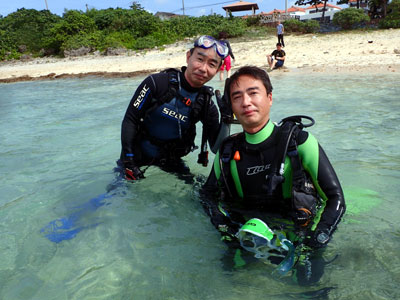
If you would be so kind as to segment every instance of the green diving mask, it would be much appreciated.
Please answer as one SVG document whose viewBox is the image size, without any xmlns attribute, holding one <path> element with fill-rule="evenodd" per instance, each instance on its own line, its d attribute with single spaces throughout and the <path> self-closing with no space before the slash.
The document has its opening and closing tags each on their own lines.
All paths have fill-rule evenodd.
<svg viewBox="0 0 400 300">
<path fill-rule="evenodd" d="M 277 239 L 276 234 L 270 229 L 266 223 L 259 219 L 253 218 L 246 222 L 240 229 L 238 233 L 238 238 L 242 247 L 248 251 L 255 253 L 255 257 L 260 258 L 266 258 L 270 255 L 269 251 L 273 249 L 280 251 L 288 249 Z"/>
<path fill-rule="evenodd" d="M 239 230 L 237 236 L 243 248 L 248 251 L 254 253 L 256 258 L 265 259 L 272 255 L 280 257 L 284 257 L 282 261 L 274 271 L 273 273 L 277 273 L 279 276 L 283 276 L 289 272 L 294 266 L 296 257 L 295 254 L 295 248 L 292 243 L 285 237 L 283 233 L 276 233 L 270 229 L 266 223 L 259 219 L 253 218 L 246 222 Z M 271 253 L 271 250 L 276 250 L 275 253 Z M 287 253 L 285 255 L 280 253 Z"/>
</svg>

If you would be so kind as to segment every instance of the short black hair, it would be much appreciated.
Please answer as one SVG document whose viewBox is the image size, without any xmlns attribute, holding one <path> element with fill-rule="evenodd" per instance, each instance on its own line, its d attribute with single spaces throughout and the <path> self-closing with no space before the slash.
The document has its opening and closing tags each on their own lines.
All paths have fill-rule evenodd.
<svg viewBox="0 0 400 300">
<path fill-rule="evenodd" d="M 281 46 L 283 45 L 279 42 L 275 45 L 277 46 Z"/>
<path fill-rule="evenodd" d="M 224 31 L 220 31 L 222 32 L 219 32 L 218 38 L 219 40 L 223 39 L 227 39 L 228 38 L 228 34 Z"/>
<path fill-rule="evenodd" d="M 228 92 L 230 97 L 230 89 L 232 85 L 233 84 L 237 83 L 237 82 L 241 76 L 247 75 L 252 77 L 261 81 L 266 89 L 267 93 L 268 94 L 272 92 L 273 88 L 268 75 L 266 71 L 258 67 L 254 66 L 245 66 L 240 68 L 229 78 L 229 82 L 228 86 L 229 90 Z M 227 92 L 226 90 L 225 93 Z"/>
</svg>

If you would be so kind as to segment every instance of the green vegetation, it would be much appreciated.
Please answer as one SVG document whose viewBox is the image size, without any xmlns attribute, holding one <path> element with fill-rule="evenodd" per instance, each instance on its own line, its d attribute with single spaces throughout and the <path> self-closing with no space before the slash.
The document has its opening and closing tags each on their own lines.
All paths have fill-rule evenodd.
<svg viewBox="0 0 400 300">
<path fill-rule="evenodd" d="M 124 48 L 134 50 L 146 49 L 173 43 L 184 38 L 204 34 L 215 36 L 221 31 L 225 31 L 230 38 L 243 35 L 247 28 L 246 21 L 240 18 L 225 18 L 219 15 L 197 17 L 179 17 L 164 21 L 146 11 L 139 5 L 134 3 L 131 9 L 111 8 L 104 10 L 91 9 L 86 12 L 74 10 L 67 10 L 62 17 L 52 14 L 48 10 L 38 11 L 31 9 L 21 9 L 5 17 L 0 17 L 0 60 L 18 58 L 25 53 L 31 53 L 35 56 L 40 56 L 52 54 L 63 56 L 65 51 L 82 48 L 86 48 L 88 52 L 97 50 L 105 51 L 109 48 Z"/>
<path fill-rule="evenodd" d="M 318 21 L 314 20 L 309 20 L 303 21 L 305 22 L 295 19 L 291 19 L 283 22 L 284 27 L 286 32 L 310 33 L 313 33 L 319 31 L 320 27 L 320 25 Z"/>
<path fill-rule="evenodd" d="M 341 28 L 346 30 L 351 29 L 358 25 L 361 25 L 371 20 L 370 19 L 366 14 L 365 14 L 363 9 L 351 8 L 347 8 L 335 13 L 335 14 L 333 18 L 333 23 L 336 25 L 340 26 Z"/>
<path fill-rule="evenodd" d="M 400 28 L 400 0 L 393 0 L 388 6 L 387 13 L 388 11 L 387 17 L 382 20 L 379 23 L 379 27 L 382 28 Z"/>
<path fill-rule="evenodd" d="M 111 8 L 103 10 L 92 9 L 85 12 L 74 10 L 66 10 L 62 17 L 53 14 L 46 10 L 39 11 L 32 9 L 21 9 L 4 17 L 0 15 L 0 60 L 17 59 L 24 55 L 41 56 L 54 55 L 63 56 L 68 51 L 80 49 L 84 53 L 99 51 L 108 53 L 109 49 L 120 48 L 135 50 L 147 49 L 157 47 L 161 49 L 166 45 L 181 40 L 205 34 L 215 36 L 221 31 L 225 31 L 230 39 L 235 38 L 240 39 L 244 37 L 253 39 L 264 38 L 275 34 L 275 28 L 260 25 L 260 17 L 253 17 L 245 19 L 231 16 L 227 18 L 220 15 L 215 15 L 196 17 L 180 16 L 163 21 L 145 10 L 137 2 L 133 2 L 131 9 Z M 334 21 L 344 29 L 352 28 L 358 24 L 368 21 L 368 16 L 356 9 L 345 9 L 335 14 Z M 284 22 L 285 32 L 308 33 L 314 33 L 320 31 L 320 25 L 315 19 L 304 22 L 294 19 Z M 387 8 L 387 17 L 379 22 L 380 28 L 400 28 L 400 0 L 393 0 Z"/>
</svg>

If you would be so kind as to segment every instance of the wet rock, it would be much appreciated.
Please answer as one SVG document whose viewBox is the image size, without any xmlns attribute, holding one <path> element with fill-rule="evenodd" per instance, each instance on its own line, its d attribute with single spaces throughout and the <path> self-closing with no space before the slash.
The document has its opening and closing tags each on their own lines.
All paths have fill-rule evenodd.
<svg viewBox="0 0 400 300">
<path fill-rule="evenodd" d="M 33 59 L 32 58 L 32 54 L 23 54 L 20 58 L 20 60 L 25 61 Z"/>
<path fill-rule="evenodd" d="M 64 50 L 64 56 L 67 57 L 73 57 L 82 56 L 86 55 L 91 52 L 91 48 L 89 47 L 81 47 L 77 49 Z"/>
<path fill-rule="evenodd" d="M 55 55 L 56 53 L 55 49 L 51 48 L 45 48 L 47 49 L 42 48 L 39 52 L 39 56 L 44 57 L 44 56 L 48 56 Z"/>
<path fill-rule="evenodd" d="M 107 48 L 106 52 L 105 50 L 105 55 L 109 56 L 113 56 L 124 55 L 127 53 L 127 49 L 123 48 Z"/>
<path fill-rule="evenodd" d="M 23 53 L 27 51 L 27 46 L 25 45 L 22 45 L 18 46 L 18 51 L 19 53 Z"/>
</svg>

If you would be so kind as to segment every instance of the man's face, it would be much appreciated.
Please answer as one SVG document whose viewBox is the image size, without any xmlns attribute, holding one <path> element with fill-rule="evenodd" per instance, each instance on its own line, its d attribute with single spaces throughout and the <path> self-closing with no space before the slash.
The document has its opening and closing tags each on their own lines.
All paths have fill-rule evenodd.
<svg viewBox="0 0 400 300">
<path fill-rule="evenodd" d="M 201 87 L 215 76 L 219 69 L 220 64 L 222 59 L 215 51 L 214 47 L 207 49 L 196 47 L 191 55 L 190 51 L 187 52 L 187 69 L 185 72 L 185 77 L 191 86 L 197 88 Z"/>
<path fill-rule="evenodd" d="M 272 93 L 267 94 L 267 91 L 261 80 L 256 79 L 248 75 L 239 76 L 238 82 L 232 82 L 230 88 L 230 97 L 233 111 L 245 131 L 249 133 L 256 133 L 265 126 L 269 119 L 270 109 L 272 105 Z"/>
<path fill-rule="evenodd" d="M 276 47 L 279 52 L 282 48 L 280 45 L 277 45 Z"/>
</svg>

